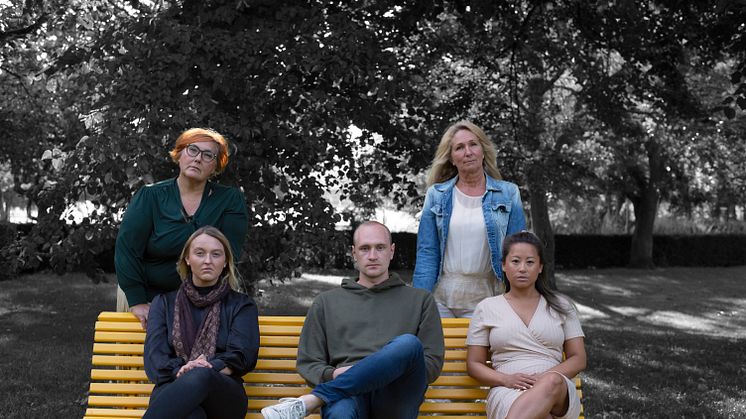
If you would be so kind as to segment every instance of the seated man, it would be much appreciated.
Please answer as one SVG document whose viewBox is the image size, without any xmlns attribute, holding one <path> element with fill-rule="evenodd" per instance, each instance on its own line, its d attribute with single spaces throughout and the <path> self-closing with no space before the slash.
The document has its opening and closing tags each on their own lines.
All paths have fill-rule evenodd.
<svg viewBox="0 0 746 419">
<path fill-rule="evenodd" d="M 386 226 L 373 220 L 360 225 L 353 234 L 352 256 L 359 271 L 358 278 L 344 279 L 340 288 L 324 292 L 317 297 L 309 310 L 301 333 L 297 361 L 297 370 L 314 388 L 312 392 L 299 397 L 281 399 L 279 404 L 261 409 L 265 419 L 300 419 L 320 407 L 323 418 L 416 418 L 427 386 L 439 376 L 443 364 L 444 346 L 441 322 L 434 299 L 428 291 L 409 287 L 395 274 L 390 274 L 388 268 L 395 249 L 390 232 Z"/>
</svg>

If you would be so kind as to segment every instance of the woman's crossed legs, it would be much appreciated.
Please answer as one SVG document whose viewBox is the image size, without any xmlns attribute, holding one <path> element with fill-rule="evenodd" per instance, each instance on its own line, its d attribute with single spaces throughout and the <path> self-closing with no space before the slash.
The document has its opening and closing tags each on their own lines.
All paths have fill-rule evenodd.
<svg viewBox="0 0 746 419">
<path fill-rule="evenodd" d="M 561 373 L 554 371 L 549 371 L 539 377 L 533 387 L 523 392 L 513 403 L 505 419 L 541 419 L 564 416 L 567 412 L 569 405 L 567 379 Z"/>
</svg>

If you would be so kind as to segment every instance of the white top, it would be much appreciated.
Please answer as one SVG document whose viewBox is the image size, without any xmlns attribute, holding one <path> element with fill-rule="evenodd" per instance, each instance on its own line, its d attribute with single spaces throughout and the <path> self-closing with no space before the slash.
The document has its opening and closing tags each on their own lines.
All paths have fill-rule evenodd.
<svg viewBox="0 0 746 419">
<path fill-rule="evenodd" d="M 466 309 L 474 309 L 481 300 L 496 294 L 496 280 L 491 264 L 491 255 L 487 239 L 487 234 L 482 207 L 483 195 L 477 196 L 469 196 L 460 191 L 457 186 L 453 188 L 453 208 L 449 226 L 448 235 L 443 263 L 443 270 L 439 278 L 434 294 L 435 300 L 449 308 Z"/>
</svg>

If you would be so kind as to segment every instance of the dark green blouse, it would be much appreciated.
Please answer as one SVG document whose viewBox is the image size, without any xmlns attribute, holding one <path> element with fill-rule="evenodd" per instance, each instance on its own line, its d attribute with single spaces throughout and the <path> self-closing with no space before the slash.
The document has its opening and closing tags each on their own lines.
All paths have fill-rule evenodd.
<svg viewBox="0 0 746 419">
<path fill-rule="evenodd" d="M 176 177 L 143 187 L 133 197 L 125 212 L 117 238 L 115 250 L 115 267 L 119 284 L 126 296 L 130 306 L 150 302 L 157 294 L 176 290 L 181 282 L 176 269 L 176 264 L 184 244 L 190 235 L 200 227 L 211 225 L 222 231 L 230 241 L 235 260 L 239 260 L 247 230 L 248 218 L 244 197 L 239 189 L 210 182 L 206 185 L 199 207 L 192 217 L 187 217 L 182 205 Z"/>
</svg>

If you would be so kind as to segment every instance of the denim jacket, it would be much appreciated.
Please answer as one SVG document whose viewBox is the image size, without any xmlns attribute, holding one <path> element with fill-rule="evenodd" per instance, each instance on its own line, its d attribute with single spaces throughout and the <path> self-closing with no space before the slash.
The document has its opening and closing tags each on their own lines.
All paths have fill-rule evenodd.
<svg viewBox="0 0 746 419">
<path fill-rule="evenodd" d="M 413 278 L 413 286 L 433 291 L 437 283 L 442 267 L 451 215 L 453 190 L 459 176 L 457 176 L 447 181 L 432 185 L 427 192 L 418 229 L 416 262 Z M 501 264 L 503 239 L 507 236 L 525 229 L 525 219 L 519 189 L 515 184 L 486 176 L 486 192 L 482 200 L 482 207 L 487 233 L 487 237 L 491 255 L 491 263 L 498 281 L 502 281 L 502 271 Z"/>
</svg>

